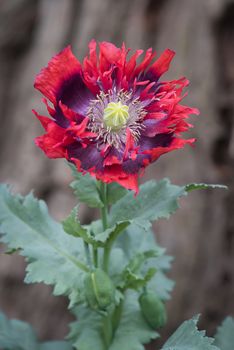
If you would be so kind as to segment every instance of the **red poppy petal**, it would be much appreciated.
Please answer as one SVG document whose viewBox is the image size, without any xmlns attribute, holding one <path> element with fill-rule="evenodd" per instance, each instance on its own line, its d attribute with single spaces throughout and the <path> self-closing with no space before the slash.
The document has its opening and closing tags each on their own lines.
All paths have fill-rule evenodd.
<svg viewBox="0 0 234 350">
<path fill-rule="evenodd" d="M 150 154 L 152 158 L 151 162 L 153 162 L 157 160 L 160 156 L 171 151 L 183 148 L 186 144 L 193 145 L 193 143 L 197 140 L 194 138 L 186 140 L 177 138 L 174 138 L 170 146 L 168 147 L 157 147 L 153 149 L 144 151 L 145 154 Z"/>
<path fill-rule="evenodd" d="M 136 61 L 139 56 L 143 53 L 143 50 L 136 50 L 136 52 L 134 53 L 126 64 L 125 69 L 125 74 L 128 80 L 129 79 L 132 77 L 132 74 L 136 66 Z"/>
<path fill-rule="evenodd" d="M 51 59 L 47 67 L 42 69 L 40 73 L 37 76 L 35 81 L 34 86 L 37 89 L 43 94 L 56 106 L 56 97 L 60 89 L 62 84 L 73 76 L 81 71 L 81 64 L 73 54 L 70 46 L 68 46 L 58 54 Z"/>
<path fill-rule="evenodd" d="M 114 165 L 116 166 L 107 167 L 105 168 L 105 172 L 103 173 L 99 173 L 95 175 L 100 180 L 107 183 L 113 182 L 117 182 L 118 183 L 122 186 L 129 190 L 133 190 L 136 194 L 139 192 L 138 181 L 138 174 L 128 174 L 123 171 L 121 167 L 122 166 Z"/>
<path fill-rule="evenodd" d="M 40 122 L 41 122 L 41 124 L 46 131 L 47 131 L 49 123 L 54 122 L 51 119 L 45 116 L 40 115 L 34 110 L 32 110 L 32 111 Z"/>
<path fill-rule="evenodd" d="M 101 42 L 99 43 L 100 51 L 100 66 L 102 63 L 101 61 L 104 57 L 107 62 L 112 64 L 116 62 L 119 58 L 120 57 L 121 49 L 116 47 L 114 44 L 107 42 Z"/>
<path fill-rule="evenodd" d="M 40 136 L 35 139 L 35 143 L 38 147 L 42 149 L 47 156 L 47 157 L 52 158 L 64 158 L 66 153 L 66 152 L 63 146 L 61 145 L 57 145 L 57 140 L 55 140 L 52 138 L 47 134 Z"/>
<path fill-rule="evenodd" d="M 158 78 L 157 79 L 169 69 L 170 62 L 171 62 L 175 54 L 175 52 L 169 49 L 166 49 L 161 55 L 153 64 L 150 68 L 148 73 L 153 73 L 154 76 Z"/>
<path fill-rule="evenodd" d="M 155 57 L 156 53 L 152 51 L 152 48 L 149 48 L 146 52 L 145 56 L 143 60 L 136 68 L 134 72 L 135 77 L 136 76 L 140 73 L 146 70 L 153 58 Z"/>
</svg>

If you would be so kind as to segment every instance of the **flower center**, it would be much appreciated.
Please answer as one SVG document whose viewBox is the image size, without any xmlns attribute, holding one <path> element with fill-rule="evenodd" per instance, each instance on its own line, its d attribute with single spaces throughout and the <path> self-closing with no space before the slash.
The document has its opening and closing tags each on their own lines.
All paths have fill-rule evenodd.
<svg viewBox="0 0 234 350">
<path fill-rule="evenodd" d="M 97 147 L 105 145 L 114 146 L 115 148 L 125 150 L 127 128 L 129 129 L 135 141 L 139 139 L 143 127 L 142 122 L 146 113 L 143 105 L 139 98 L 132 96 L 132 91 L 118 90 L 114 89 L 107 92 L 108 93 L 100 92 L 100 93 L 95 100 L 91 100 L 87 114 L 90 120 L 88 126 L 91 131 L 97 135 L 96 137 Z"/>
<path fill-rule="evenodd" d="M 126 105 L 121 103 L 121 101 L 117 101 L 119 102 L 110 102 L 104 110 L 103 113 L 103 120 L 106 127 L 111 129 L 112 130 L 116 131 L 121 129 L 127 122 L 128 117 L 129 119 L 129 107 Z"/>
</svg>

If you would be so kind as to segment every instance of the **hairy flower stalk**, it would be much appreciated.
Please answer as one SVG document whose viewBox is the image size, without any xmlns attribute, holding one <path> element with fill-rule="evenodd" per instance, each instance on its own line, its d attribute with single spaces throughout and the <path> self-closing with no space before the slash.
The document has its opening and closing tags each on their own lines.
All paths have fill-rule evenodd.
<svg viewBox="0 0 234 350">
<path fill-rule="evenodd" d="M 40 115 L 34 111 L 46 131 L 44 135 L 36 138 L 36 143 L 45 153 L 50 158 L 65 158 L 76 166 L 81 173 L 88 173 L 105 183 L 115 182 L 138 193 L 138 179 L 142 174 L 146 166 L 155 161 L 163 154 L 193 143 L 195 139 L 184 139 L 181 135 L 192 126 L 186 121 L 190 114 L 198 114 L 198 110 L 181 104 L 184 95 L 182 90 L 190 83 L 185 78 L 169 81 L 162 81 L 161 76 L 168 70 L 170 63 L 174 56 L 174 52 L 168 49 L 164 51 L 162 55 L 154 61 L 155 53 L 152 49 L 148 49 L 140 63 L 136 62 L 144 51 L 138 50 L 128 58 L 129 51 L 124 44 L 119 48 L 108 42 L 99 43 L 99 52 L 97 52 L 97 44 L 93 39 L 89 45 L 89 53 L 81 64 L 73 54 L 70 47 L 66 48 L 52 59 L 46 68 L 42 69 L 35 81 L 35 86 L 45 97 L 44 101 L 51 118 Z"/>
</svg>

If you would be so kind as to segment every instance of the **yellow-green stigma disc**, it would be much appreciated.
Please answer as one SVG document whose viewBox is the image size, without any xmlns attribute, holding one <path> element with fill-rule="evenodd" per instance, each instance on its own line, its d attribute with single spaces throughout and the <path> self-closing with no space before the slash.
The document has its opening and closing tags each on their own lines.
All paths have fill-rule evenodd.
<svg viewBox="0 0 234 350">
<path fill-rule="evenodd" d="M 120 101 L 118 102 L 110 102 L 104 110 L 104 113 L 103 118 L 105 126 L 114 130 L 118 130 L 122 128 L 126 123 L 129 116 L 128 112 L 129 108 L 127 105 L 123 105 Z"/>
</svg>

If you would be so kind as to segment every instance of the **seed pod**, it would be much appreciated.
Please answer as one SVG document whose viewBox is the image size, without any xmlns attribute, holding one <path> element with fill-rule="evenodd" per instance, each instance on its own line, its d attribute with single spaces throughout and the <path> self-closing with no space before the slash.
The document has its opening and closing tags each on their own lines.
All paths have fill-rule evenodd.
<svg viewBox="0 0 234 350">
<path fill-rule="evenodd" d="M 92 309 L 96 309 L 105 310 L 109 305 L 113 303 L 115 294 L 115 289 L 113 283 L 109 277 L 104 271 L 98 268 L 86 276 L 84 283 L 85 294 L 87 302 Z"/>
<path fill-rule="evenodd" d="M 142 294 L 139 299 L 139 302 L 141 309 L 143 315 L 148 324 L 154 329 L 160 328 L 164 326 L 166 322 L 167 318 L 166 311 L 165 307 L 163 303 L 154 292 L 148 291 Z"/>
</svg>

